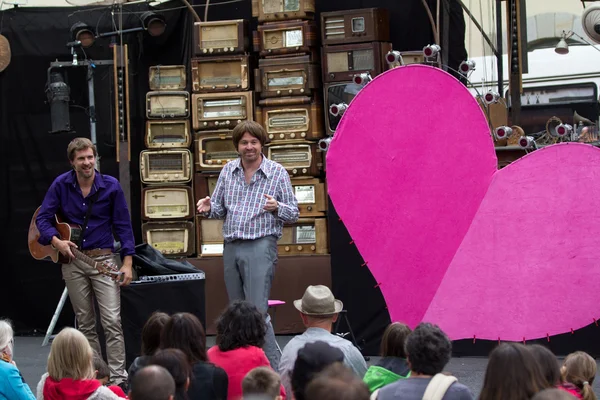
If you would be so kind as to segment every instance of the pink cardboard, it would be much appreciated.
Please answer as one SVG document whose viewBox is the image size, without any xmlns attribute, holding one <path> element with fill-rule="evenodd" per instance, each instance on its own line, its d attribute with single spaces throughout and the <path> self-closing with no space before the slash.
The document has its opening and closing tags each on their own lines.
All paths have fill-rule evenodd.
<svg viewBox="0 0 600 400">
<path fill-rule="evenodd" d="M 452 339 L 469 338 L 519 340 L 542 337 L 579 328 L 593 322 L 600 296 L 594 286 L 600 276 L 600 255 L 591 244 L 600 234 L 599 212 L 595 203 L 599 193 L 600 150 L 587 145 L 577 144 L 553 146 L 534 153 L 499 172 L 489 127 L 483 112 L 469 91 L 452 76 L 436 68 L 414 65 L 394 69 L 380 75 L 359 92 L 342 118 L 326 157 L 328 190 L 335 207 L 376 280 L 385 299 L 392 319 L 406 322 L 413 327 L 423 320 L 439 324 Z"/>
</svg>

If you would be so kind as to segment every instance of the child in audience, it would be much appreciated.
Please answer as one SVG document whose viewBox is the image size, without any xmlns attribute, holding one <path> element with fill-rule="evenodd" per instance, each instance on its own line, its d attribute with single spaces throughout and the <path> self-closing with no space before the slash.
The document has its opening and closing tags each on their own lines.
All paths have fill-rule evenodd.
<svg viewBox="0 0 600 400">
<path fill-rule="evenodd" d="M 337 362 L 328 367 L 318 374 L 307 386 L 305 393 L 307 399 L 316 400 L 370 400 L 370 394 L 367 385 L 346 366 L 343 363 Z"/>
<path fill-rule="evenodd" d="M 541 368 L 542 374 L 550 387 L 554 387 L 567 392 L 577 398 L 581 398 L 577 387 L 569 382 L 562 382 L 560 370 L 560 365 L 554 354 L 547 348 L 541 345 L 536 344 L 528 346 L 528 347 Z"/>
<path fill-rule="evenodd" d="M 95 371 L 95 379 L 99 381 L 103 386 L 107 386 L 110 377 L 110 371 L 108 366 L 101 356 L 94 350 L 93 359 L 93 367 Z M 117 395 L 122 398 L 127 398 L 126 394 L 121 387 L 114 385 L 108 386 L 111 391 Z"/>
<path fill-rule="evenodd" d="M 173 348 L 157 350 L 150 360 L 149 364 L 163 367 L 168 370 L 175 382 L 175 395 L 174 400 L 188 400 L 187 392 L 191 381 L 191 366 L 187 357 L 181 350 Z"/>
<path fill-rule="evenodd" d="M 565 359 L 561 368 L 561 376 L 563 381 L 570 383 L 576 386 L 581 399 L 586 400 L 597 400 L 597 398 L 593 391 L 592 386 L 596 374 L 597 366 L 595 360 L 588 354 L 582 351 L 578 351 L 568 355 Z"/>
<path fill-rule="evenodd" d="M 277 373 L 269 367 L 257 367 L 248 372 L 242 381 L 242 390 L 244 399 L 251 397 L 256 398 L 258 397 L 270 400 L 282 400 L 282 396 L 280 396 L 281 379 Z"/>
<path fill-rule="evenodd" d="M 371 392 L 393 382 L 410 376 L 410 369 L 406 360 L 406 356 L 404 347 L 406 339 L 412 330 L 405 324 L 396 321 L 388 326 L 383 335 L 381 343 L 381 355 L 382 359 L 376 364 L 369 367 L 363 379 Z"/>
<path fill-rule="evenodd" d="M 563 390 L 557 389 L 546 389 L 538 393 L 530 400 L 574 400 L 578 398 L 570 394 Z"/>
<path fill-rule="evenodd" d="M 127 386 L 130 386 L 134 376 L 137 371 L 148 364 L 150 357 L 159 349 L 162 329 L 170 318 L 169 315 L 163 312 L 155 311 L 149 318 L 144 325 L 141 337 L 142 341 L 141 346 L 141 355 L 135 358 L 128 370 Z"/>
</svg>

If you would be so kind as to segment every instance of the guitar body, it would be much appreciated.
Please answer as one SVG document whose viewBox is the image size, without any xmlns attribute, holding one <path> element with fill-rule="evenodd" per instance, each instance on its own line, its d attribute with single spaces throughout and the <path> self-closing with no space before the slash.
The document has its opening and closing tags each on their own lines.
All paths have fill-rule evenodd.
<svg viewBox="0 0 600 400">
<path fill-rule="evenodd" d="M 40 234 L 39 230 L 36 224 L 36 219 L 41 207 L 38 207 L 31 220 L 28 235 L 28 244 L 30 253 L 34 258 L 39 260 L 49 258 L 55 263 L 68 264 L 71 260 L 67 257 L 63 256 L 59 251 L 55 249 L 50 245 L 41 245 L 38 241 Z M 58 214 L 55 217 L 55 227 L 59 233 L 60 239 L 76 242 L 79 238 L 81 231 L 81 226 L 64 222 Z"/>
</svg>

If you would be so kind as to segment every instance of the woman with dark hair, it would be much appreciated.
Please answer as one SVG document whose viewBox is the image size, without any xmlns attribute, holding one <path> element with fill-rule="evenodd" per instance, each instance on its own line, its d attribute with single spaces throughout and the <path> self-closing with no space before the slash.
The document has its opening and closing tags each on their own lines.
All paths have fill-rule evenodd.
<svg viewBox="0 0 600 400">
<path fill-rule="evenodd" d="M 262 348 L 265 339 L 266 327 L 264 318 L 254 305 L 246 301 L 235 301 L 221 314 L 217 321 L 217 330 L 216 345 L 208 350 L 208 357 L 210 361 L 224 369 L 229 378 L 228 400 L 238 400 L 242 398 L 242 380 L 249 371 L 259 366 L 271 366 Z M 281 386 L 280 394 L 285 400 L 285 389 Z"/>
<path fill-rule="evenodd" d="M 542 370 L 532 353 L 525 345 L 518 343 L 503 343 L 494 349 L 490 354 L 483 385 L 479 400 L 503 400 L 507 399 L 516 400 L 529 400 L 539 391 L 553 387 L 546 380 L 542 374 Z"/>
<path fill-rule="evenodd" d="M 536 344 L 528 346 L 528 347 L 541 369 L 542 374 L 549 385 L 565 391 L 574 396 L 581 399 L 579 392 L 576 386 L 567 382 L 562 382 L 562 379 L 558 360 L 552 351 L 541 345 Z"/>
<path fill-rule="evenodd" d="M 142 341 L 141 348 L 141 355 L 136 357 L 129 368 L 127 382 L 128 387 L 130 388 L 133 377 L 137 371 L 147 365 L 150 358 L 159 348 L 161 332 L 163 327 L 169 319 L 169 315 L 163 312 L 155 311 L 149 318 L 144 325 L 141 337 Z"/>
<path fill-rule="evenodd" d="M 226 372 L 217 366 L 207 362 L 206 343 L 205 331 L 197 317 L 189 313 L 176 313 L 169 319 L 162 330 L 160 348 L 164 349 L 173 348 L 181 350 L 187 357 L 192 368 L 191 381 L 188 390 L 188 397 L 193 400 L 223 400 L 227 398 L 228 380 Z"/>
<path fill-rule="evenodd" d="M 170 349 L 163 349 L 156 351 L 150 360 L 149 365 L 156 365 L 164 367 L 170 373 L 174 380 L 175 384 L 175 400 L 188 400 L 189 398 L 187 392 L 191 379 L 191 366 L 187 357 L 181 350 L 172 348 Z"/>
<path fill-rule="evenodd" d="M 389 325 L 384 332 L 381 343 L 381 360 L 376 364 L 369 367 L 363 379 L 371 392 L 396 381 L 410 376 L 410 368 L 406 360 L 405 345 L 406 340 L 411 331 L 407 325 L 399 322 L 396 322 Z"/>
</svg>

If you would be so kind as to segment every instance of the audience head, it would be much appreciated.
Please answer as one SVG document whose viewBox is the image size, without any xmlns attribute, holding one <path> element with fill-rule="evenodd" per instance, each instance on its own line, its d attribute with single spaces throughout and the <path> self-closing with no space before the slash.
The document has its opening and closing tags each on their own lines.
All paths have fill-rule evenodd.
<svg viewBox="0 0 600 400">
<path fill-rule="evenodd" d="M 542 375 L 542 371 L 533 355 L 525 345 L 518 343 L 503 343 L 495 348 L 491 353 L 489 358 L 483 386 L 479 400 L 502 400 L 506 399 L 517 400 L 526 400 L 530 399 L 538 392 L 551 386 Z"/>
<path fill-rule="evenodd" d="M 163 367 L 156 365 L 149 365 L 139 370 L 132 379 L 132 387 L 128 396 L 130 400 L 173 400 L 175 396 L 175 382 L 169 371 Z"/>
<path fill-rule="evenodd" d="M 216 324 L 216 328 L 217 334 L 216 339 L 216 343 L 221 351 L 228 351 L 243 347 L 254 346 L 261 348 L 263 346 L 266 332 L 265 318 L 254 305 L 246 301 L 235 301 L 229 305 L 219 317 Z"/>
<path fill-rule="evenodd" d="M 177 313 L 169 318 L 162 330 L 160 349 L 173 348 L 180 349 L 187 356 L 189 361 L 192 365 L 200 361 L 207 362 L 206 347 L 206 340 L 204 328 L 201 323 L 195 315 L 188 313 Z"/>
<path fill-rule="evenodd" d="M 58 381 L 64 378 L 70 378 L 74 380 L 79 380 L 94 379 L 95 374 L 92 363 L 92 349 L 86 337 L 79 331 L 73 328 L 66 327 L 55 338 L 52 343 L 48 360 L 48 373 L 51 378 Z"/>
<path fill-rule="evenodd" d="M 565 391 L 560 389 L 553 388 L 549 388 L 541 391 L 536 394 L 531 400 L 574 400 L 578 398 Z"/>
<path fill-rule="evenodd" d="M 295 308 L 301 313 L 301 317 L 305 326 L 309 327 L 329 325 L 336 321 L 339 313 L 343 308 L 343 303 L 339 300 L 335 299 L 332 292 L 327 286 L 321 285 L 312 285 L 307 287 L 302 298 L 294 301 Z"/>
<path fill-rule="evenodd" d="M 325 369 L 320 373 L 307 385 L 305 393 L 306 399 L 333 400 L 369 400 L 370 394 L 368 387 L 354 372 L 340 362 L 336 362 Z"/>
<path fill-rule="evenodd" d="M 429 323 L 421 323 L 415 329 L 407 338 L 405 346 L 405 352 L 412 372 L 419 374 L 432 376 L 442 371 L 446 364 L 450 361 L 452 349 L 451 342 L 445 333 L 436 325 Z"/>
<path fill-rule="evenodd" d="M 13 330 L 12 325 L 9 320 L 5 319 L 0 319 L 0 358 L 5 357 L 9 362 L 13 360 L 14 343 L 14 334 Z"/>
<path fill-rule="evenodd" d="M 534 344 L 527 347 L 532 354 L 540 367 L 542 375 L 545 379 L 549 387 L 557 386 L 561 383 L 560 366 L 557 358 L 549 349 L 542 345 Z"/>
<path fill-rule="evenodd" d="M 253 369 L 246 375 L 242 381 L 242 388 L 244 399 L 251 397 L 256 398 L 258 397 L 271 400 L 277 400 L 281 399 L 280 392 L 281 380 L 279 375 L 275 371 L 268 367 L 258 367 Z"/>
<path fill-rule="evenodd" d="M 101 356 L 95 351 L 93 351 L 93 368 L 95 371 L 95 379 L 99 380 L 104 386 L 108 383 L 110 376 L 110 370 L 108 366 Z"/>
<path fill-rule="evenodd" d="M 306 400 L 305 391 L 307 386 L 316 375 L 328 366 L 336 362 L 343 362 L 344 358 L 343 352 L 339 349 L 333 347 L 326 343 L 321 341 L 312 343 L 308 343 L 302 348 L 298 352 L 297 356 L 291 376 L 291 384 L 293 393 L 295 400 Z"/>
<path fill-rule="evenodd" d="M 597 366 L 595 360 L 588 354 L 582 351 L 578 351 L 568 355 L 565 359 L 561 368 L 561 377 L 564 382 L 568 382 L 576 386 L 579 390 L 583 400 L 596 400 L 596 396 L 591 388 L 596 374 Z"/>
<path fill-rule="evenodd" d="M 163 312 L 156 311 L 152 314 L 143 326 L 141 337 L 142 340 L 141 355 L 152 356 L 160 347 L 162 329 L 169 320 L 169 315 Z"/>
<path fill-rule="evenodd" d="M 396 322 L 389 325 L 384 332 L 381 343 L 381 357 L 393 357 L 406 358 L 405 347 L 406 340 L 411 331 L 411 330 L 405 323 Z"/>
<path fill-rule="evenodd" d="M 187 390 L 189 386 L 192 372 L 188 358 L 180 349 L 162 349 L 161 350 L 157 350 L 150 360 L 149 365 L 157 365 L 165 368 L 170 373 L 174 380 L 176 396 L 177 399 L 187 399 Z"/>
</svg>

